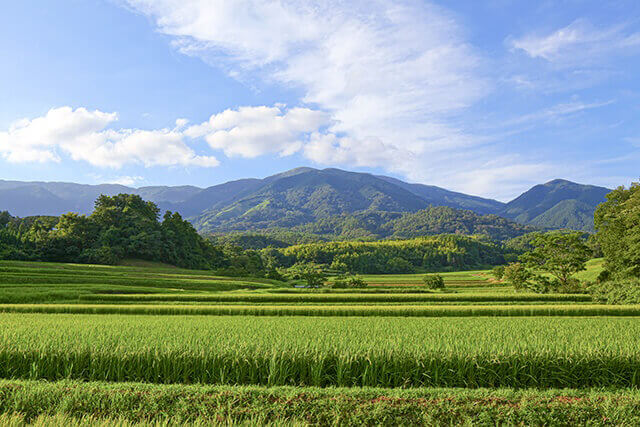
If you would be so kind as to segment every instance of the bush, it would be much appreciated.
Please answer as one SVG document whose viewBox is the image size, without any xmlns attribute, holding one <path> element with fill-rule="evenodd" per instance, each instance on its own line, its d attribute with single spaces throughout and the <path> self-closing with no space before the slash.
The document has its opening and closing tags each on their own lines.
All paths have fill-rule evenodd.
<svg viewBox="0 0 640 427">
<path fill-rule="evenodd" d="M 602 303 L 613 304 L 640 304 L 640 280 L 636 279 L 625 279 L 627 280 L 611 281 L 593 284 L 589 289 L 595 300 Z"/>
<path fill-rule="evenodd" d="M 266 271 L 265 278 L 273 280 L 283 281 L 284 279 L 283 275 L 282 275 L 277 269 L 273 268 Z"/>
<path fill-rule="evenodd" d="M 423 281 L 426 286 L 430 289 L 442 289 L 445 287 L 445 283 L 443 278 L 441 275 L 437 274 L 432 274 L 434 275 L 426 275 L 423 277 Z"/>
<path fill-rule="evenodd" d="M 497 266 L 492 269 L 492 275 L 498 280 L 502 280 L 504 275 L 505 269 L 505 267 L 503 266 Z"/>
<path fill-rule="evenodd" d="M 123 258 L 123 253 L 117 248 L 106 246 L 101 246 L 103 247 L 87 249 L 80 254 L 77 261 L 81 263 L 91 264 L 118 265 Z"/>
<path fill-rule="evenodd" d="M 369 286 L 363 279 L 358 276 L 339 276 L 335 281 L 329 284 L 329 287 L 338 289 L 359 288 L 365 288 Z"/>
</svg>

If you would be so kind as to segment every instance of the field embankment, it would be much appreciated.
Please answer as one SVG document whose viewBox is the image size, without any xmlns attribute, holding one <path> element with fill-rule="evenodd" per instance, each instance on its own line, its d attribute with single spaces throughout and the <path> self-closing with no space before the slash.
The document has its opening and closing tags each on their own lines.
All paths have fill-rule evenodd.
<svg viewBox="0 0 640 427">
<path fill-rule="evenodd" d="M 401 389 L 289 387 L 158 385 L 131 383 L 115 383 L 62 381 L 53 383 L 33 381 L 0 381 L 0 425 L 96 425 L 114 424 L 122 427 L 135 424 L 228 425 L 441 425 L 635 425 L 640 423 L 640 393 L 636 390 L 574 390 L 570 389 L 532 390 L 497 389 Z"/>
</svg>

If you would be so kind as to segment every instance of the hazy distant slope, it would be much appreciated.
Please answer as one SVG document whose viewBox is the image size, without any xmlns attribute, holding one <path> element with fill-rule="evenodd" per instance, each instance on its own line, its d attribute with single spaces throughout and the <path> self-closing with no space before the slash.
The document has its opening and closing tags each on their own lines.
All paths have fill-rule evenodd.
<svg viewBox="0 0 640 427">
<path fill-rule="evenodd" d="M 0 211 L 6 210 L 10 206 L 10 211 L 13 216 L 18 216 L 23 217 L 35 215 L 59 215 L 60 212 L 68 211 L 71 206 L 69 202 L 58 197 L 42 187 L 24 185 L 26 186 L 0 189 Z"/>
<path fill-rule="evenodd" d="M 152 187 L 144 187 L 137 189 L 117 184 L 107 184 L 93 185 L 58 182 L 34 182 L 4 181 L 0 180 L 0 193 L 11 191 L 0 198 L 0 210 L 7 210 L 16 216 L 47 215 L 59 215 L 70 211 L 88 215 L 93 209 L 95 200 L 102 194 L 110 196 L 121 193 L 139 194 L 147 200 L 162 204 L 162 202 L 181 202 L 193 196 L 203 190 L 193 186 L 165 187 L 160 186 Z"/>
<path fill-rule="evenodd" d="M 240 179 L 202 189 L 192 186 L 156 186 L 133 188 L 115 184 L 89 185 L 71 183 L 0 181 L 0 210 L 7 210 L 16 216 L 43 215 L 58 215 L 70 211 L 86 214 L 92 211 L 95 199 L 101 194 L 134 193 L 158 204 L 161 209 L 176 211 L 189 218 L 200 231 L 257 230 L 278 227 L 293 227 L 317 222 L 320 227 L 336 225 L 321 224 L 317 221 L 358 213 L 386 212 L 391 213 L 413 213 L 431 206 L 443 206 L 472 211 L 478 214 L 496 214 L 519 222 L 545 228 L 569 228 L 588 230 L 593 228 L 593 211 L 609 191 L 605 188 L 557 180 L 536 186 L 507 204 L 497 201 L 450 191 L 442 188 L 420 184 L 410 184 L 394 178 L 329 168 L 321 170 L 307 167 L 300 167 L 262 179 Z M 369 217 L 373 223 L 397 219 L 376 214 Z M 491 219 L 488 227 L 500 221 Z M 357 233 L 369 232 L 367 226 Z"/>
<path fill-rule="evenodd" d="M 504 208 L 505 204 L 498 201 L 451 191 L 435 186 L 407 183 L 394 178 L 383 176 L 378 177 L 382 179 L 395 184 L 419 196 L 434 206 L 447 206 L 460 209 L 467 209 L 482 214 L 494 214 L 499 212 Z"/>
<path fill-rule="evenodd" d="M 174 187 L 162 186 L 150 186 L 146 187 L 142 187 L 134 190 L 136 194 L 140 195 L 143 199 L 155 202 L 159 202 L 180 203 L 193 197 L 203 191 L 202 189 L 194 186 L 178 186 Z"/>
</svg>

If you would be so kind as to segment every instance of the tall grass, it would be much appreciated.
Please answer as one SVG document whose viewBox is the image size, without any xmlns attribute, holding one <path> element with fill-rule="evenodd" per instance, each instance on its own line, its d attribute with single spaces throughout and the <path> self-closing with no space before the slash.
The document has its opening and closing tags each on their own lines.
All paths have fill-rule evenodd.
<svg viewBox="0 0 640 427">
<path fill-rule="evenodd" d="M 402 306 L 386 305 L 325 305 L 321 306 L 305 305 L 156 305 L 133 304 L 127 305 L 93 304 L 0 304 L 0 313 L 92 314 L 178 315 L 239 316 L 304 316 L 333 317 L 552 317 L 563 316 L 570 317 L 583 316 L 600 317 L 605 316 L 628 317 L 640 316 L 640 305 L 617 306 L 605 305 L 505 305 L 406 305 Z"/>
<path fill-rule="evenodd" d="M 408 387 L 412 386 L 477 387 L 638 387 L 640 383 L 640 348 L 637 344 L 640 328 L 638 319 L 614 318 L 441 318 L 419 319 L 377 318 L 206 317 L 198 316 L 182 317 L 13 314 L 2 314 L 0 318 L 0 377 L 55 380 L 64 379 L 176 383 Z"/>
<path fill-rule="evenodd" d="M 94 294 L 82 295 L 79 299 L 88 301 L 123 302 L 159 302 L 163 301 L 176 302 L 236 302 L 259 303 L 383 303 L 408 302 L 579 302 L 592 301 L 591 296 L 582 294 L 435 294 L 420 293 L 416 294 L 325 294 L 247 294 L 234 293 L 232 294 L 127 294 Z"/>
<path fill-rule="evenodd" d="M 115 384 L 104 383 L 13 381 L 0 381 L 0 420 L 0 425 L 21 426 L 29 424 L 47 426 L 102 425 L 128 426 L 134 423 L 150 423 L 156 425 L 243 425 L 446 425 L 585 425 L 600 420 L 609 425 L 640 425 L 640 395 L 637 391 L 521 390 L 405 389 L 286 387 L 153 385 L 135 383 Z"/>
</svg>

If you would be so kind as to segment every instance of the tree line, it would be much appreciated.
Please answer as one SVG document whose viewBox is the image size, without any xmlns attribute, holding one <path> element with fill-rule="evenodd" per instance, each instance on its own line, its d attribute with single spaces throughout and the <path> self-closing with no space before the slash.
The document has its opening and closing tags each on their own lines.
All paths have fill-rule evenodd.
<svg viewBox="0 0 640 427">
<path fill-rule="evenodd" d="M 185 268 L 202 269 L 211 269 L 225 266 L 223 252 L 202 238 L 188 221 L 184 220 L 178 213 L 166 212 L 160 221 L 160 211 L 154 203 L 145 201 L 139 195 L 121 194 L 111 197 L 102 195 L 96 201 L 93 213 L 87 216 L 70 213 L 57 217 L 44 217 L 14 218 L 7 212 L 0 213 L 0 259 L 106 264 L 117 264 L 125 259 L 133 258 L 167 263 Z"/>
<path fill-rule="evenodd" d="M 244 249 L 233 239 L 205 239 L 179 213 L 167 212 L 160 219 L 160 210 L 154 203 L 145 201 L 138 195 L 120 194 L 115 196 L 100 196 L 95 203 L 94 211 L 88 216 L 69 213 L 56 217 L 40 217 L 14 218 L 7 212 L 0 213 L 0 259 L 106 264 L 117 264 L 126 259 L 139 259 L 161 262 L 192 269 L 210 269 L 226 275 L 279 276 L 278 270 L 282 271 L 299 264 L 311 264 L 341 272 L 364 273 L 405 273 L 430 270 L 436 271 L 462 269 L 504 263 L 510 251 L 502 245 L 482 236 L 442 235 L 410 239 L 369 242 L 355 241 L 306 243 L 289 246 L 263 236 L 247 236 L 239 238 L 252 240 L 255 247 L 269 246 L 261 249 Z M 300 233 L 292 236 L 300 239 Z"/>
</svg>

